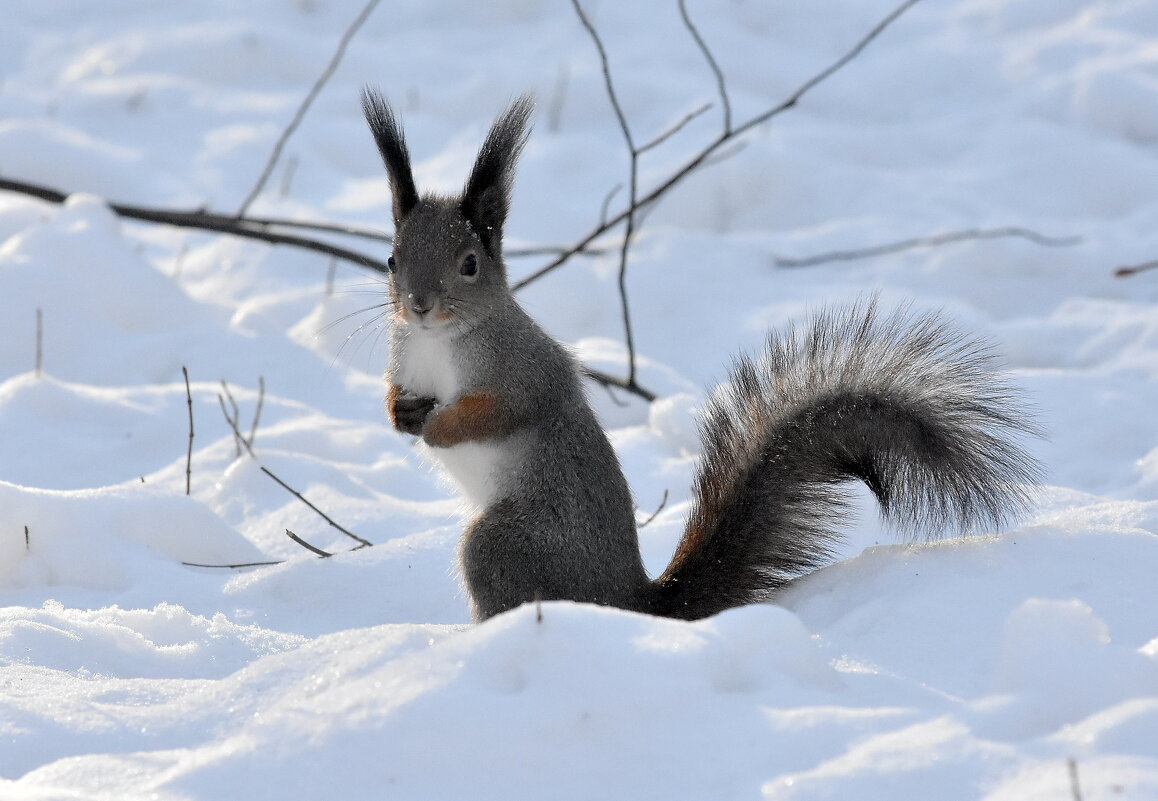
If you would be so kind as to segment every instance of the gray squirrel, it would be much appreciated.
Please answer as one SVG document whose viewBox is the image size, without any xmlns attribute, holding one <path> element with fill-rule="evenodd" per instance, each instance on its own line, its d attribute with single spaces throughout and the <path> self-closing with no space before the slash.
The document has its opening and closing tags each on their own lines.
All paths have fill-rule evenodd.
<svg viewBox="0 0 1158 801">
<path fill-rule="evenodd" d="M 388 173 L 395 231 L 389 264 L 390 335 L 387 408 L 396 429 L 421 438 L 477 511 L 460 540 L 459 566 L 476 622 L 534 600 L 563 599 L 607 605 L 666 617 L 699 619 L 736 606 L 767 600 L 790 580 L 829 561 L 847 505 L 840 483 L 860 478 L 874 494 L 886 519 L 914 534 L 998 526 L 1026 510 L 1038 466 L 1011 437 L 1036 430 L 1011 389 L 993 370 L 987 346 L 963 337 L 937 314 L 879 313 L 874 300 L 826 310 L 790 332 L 771 335 L 759 358 L 737 357 L 728 379 L 709 400 L 701 421 L 702 452 L 687 529 L 668 567 L 654 580 L 647 575 L 640 556 L 632 496 L 613 450 L 586 398 L 575 359 L 520 308 L 508 285 L 501 246 L 516 162 L 527 139 L 532 100 L 521 96 L 493 123 L 460 196 L 418 195 L 400 122 L 379 92 L 366 88 L 362 107 Z"/>
</svg>

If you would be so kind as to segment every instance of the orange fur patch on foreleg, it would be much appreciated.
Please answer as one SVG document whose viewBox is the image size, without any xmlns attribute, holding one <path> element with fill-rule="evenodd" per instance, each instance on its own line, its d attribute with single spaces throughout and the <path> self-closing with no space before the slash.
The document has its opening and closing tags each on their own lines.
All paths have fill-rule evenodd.
<svg viewBox="0 0 1158 801">
<path fill-rule="evenodd" d="M 386 399 L 386 407 L 392 423 L 398 429 L 398 423 L 396 407 L 397 401 L 401 393 L 401 388 L 392 382 L 388 384 Z"/>
<path fill-rule="evenodd" d="M 422 435 L 427 444 L 436 447 L 450 447 L 461 443 L 486 439 L 508 433 L 510 429 L 509 420 L 497 395 L 483 392 L 465 396 L 432 414 Z"/>
</svg>

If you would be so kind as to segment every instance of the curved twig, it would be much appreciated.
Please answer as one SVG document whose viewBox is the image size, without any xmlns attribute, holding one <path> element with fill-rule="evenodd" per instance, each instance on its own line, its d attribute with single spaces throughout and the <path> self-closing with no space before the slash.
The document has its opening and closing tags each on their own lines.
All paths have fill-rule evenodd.
<svg viewBox="0 0 1158 801">
<path fill-rule="evenodd" d="M 349 43 L 355 34 L 375 8 L 380 0 L 370 0 L 343 34 L 334 53 L 326 67 L 316 80 L 298 108 L 295 114 L 276 142 L 261 174 L 238 210 L 236 217 L 244 217 L 249 207 L 263 189 L 280 157 L 284 145 L 303 120 L 312 103 L 333 74 L 343 57 Z"/>
<path fill-rule="evenodd" d="M 930 247 L 964 241 L 1016 237 L 1024 238 L 1042 246 L 1061 247 L 1079 244 L 1082 240 L 1081 236 L 1051 237 L 1022 227 L 1009 226 L 991 229 L 969 229 L 913 238 L 857 249 L 831 251 L 811 256 L 798 258 L 775 256 L 775 264 L 780 267 L 807 267 L 835 261 L 845 261 L 869 258 L 922 247 Z"/>
</svg>

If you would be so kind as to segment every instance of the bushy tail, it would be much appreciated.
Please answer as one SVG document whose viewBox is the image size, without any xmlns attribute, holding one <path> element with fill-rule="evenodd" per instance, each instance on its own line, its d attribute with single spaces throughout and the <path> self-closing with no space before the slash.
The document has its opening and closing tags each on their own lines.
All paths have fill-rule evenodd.
<svg viewBox="0 0 1158 801">
<path fill-rule="evenodd" d="M 905 309 L 882 316 L 873 301 L 825 311 L 785 334 L 772 334 L 761 359 L 738 358 L 729 380 L 710 400 L 701 423 L 703 454 L 687 529 L 671 564 L 655 583 L 654 614 L 697 619 L 728 608 L 764 599 L 788 580 L 828 561 L 848 504 L 839 484 L 849 479 L 863 479 L 879 501 L 883 515 L 906 533 L 935 536 L 948 528 L 960 532 L 998 527 L 1029 507 L 1027 492 L 1038 476 L 1038 464 L 1012 440 L 1017 434 L 1038 432 L 1010 386 L 993 372 L 991 351 L 984 343 L 963 337 L 937 314 L 914 316 Z"/>
</svg>

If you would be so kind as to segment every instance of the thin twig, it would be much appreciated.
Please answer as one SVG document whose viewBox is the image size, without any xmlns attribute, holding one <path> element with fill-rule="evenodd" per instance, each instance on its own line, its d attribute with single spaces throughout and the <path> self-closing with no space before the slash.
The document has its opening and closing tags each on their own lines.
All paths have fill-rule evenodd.
<svg viewBox="0 0 1158 801">
<path fill-rule="evenodd" d="M 271 478 L 326 521 L 332 527 L 359 543 L 361 547 L 368 547 L 374 544 L 347 530 L 309 501 L 300 493 L 287 484 L 275 474 L 263 465 L 259 465 L 260 470 Z"/>
<path fill-rule="evenodd" d="M 216 569 L 237 569 L 284 564 L 284 560 L 272 560 L 270 561 L 262 561 L 231 564 L 211 564 L 182 561 L 181 565 L 192 567 Z"/>
<path fill-rule="evenodd" d="M 1053 247 L 1074 246 L 1082 241 L 1081 236 L 1050 237 L 1025 228 L 1013 226 L 992 229 L 969 229 L 907 239 L 858 249 L 838 250 L 800 258 L 775 256 L 775 264 L 780 267 L 807 267 L 835 261 L 857 260 L 895 253 L 910 249 L 939 246 L 956 242 L 1011 237 L 1021 237 L 1039 245 Z"/>
<path fill-rule="evenodd" d="M 732 111 L 723 73 L 709 48 L 691 19 L 686 7 L 686 0 L 678 0 L 678 5 L 683 23 L 693 38 L 708 64 L 716 80 L 718 93 L 721 101 L 723 117 L 723 130 L 725 134 L 730 133 L 732 126 Z"/>
<path fill-rule="evenodd" d="M 298 544 L 321 557 L 326 558 L 333 556 L 333 553 L 321 549 L 314 546 L 298 536 L 294 532 L 287 528 L 285 534 Z"/>
<path fill-rule="evenodd" d="M 637 529 L 641 529 L 644 528 L 654 521 L 655 519 L 665 507 L 668 500 L 669 494 L 667 489 L 665 489 L 662 496 L 660 504 L 652 514 L 645 520 L 637 525 Z"/>
<path fill-rule="evenodd" d="M 235 417 L 231 417 L 226 407 L 224 397 L 219 393 L 217 395 L 222 412 L 225 419 L 230 426 L 233 434 L 236 452 L 236 458 L 240 458 L 243 445 L 251 457 L 256 459 L 256 456 L 251 446 L 240 433 L 238 426 L 238 422 Z"/>
<path fill-rule="evenodd" d="M 866 34 L 845 54 L 804 83 L 785 100 L 713 139 L 682 166 L 637 201 L 634 208 L 629 207 L 612 218 L 602 221 L 572 246 L 550 262 L 512 285 L 513 289 L 517 290 L 539 279 L 561 266 L 604 233 L 625 220 L 629 214 L 654 202 L 703 164 L 723 146 L 735 138 L 764 123 L 793 107 L 810 91 L 843 67 L 858 55 L 891 24 L 919 0 L 906 0 Z"/>
<path fill-rule="evenodd" d="M 259 178 L 237 212 L 237 217 L 244 217 L 249 207 L 263 189 L 280 157 L 284 145 L 303 120 L 310 106 L 335 71 L 342 59 L 349 43 L 355 34 L 375 8 L 379 0 L 370 0 L 343 34 L 334 53 L 326 67 L 317 79 L 299 106 L 294 116 L 277 141 Z"/>
<path fill-rule="evenodd" d="M 620 251 L 618 277 L 618 286 L 627 355 L 627 376 L 625 382 L 627 387 L 636 387 L 636 362 L 634 340 L 626 282 L 630 248 L 635 228 L 635 211 L 637 207 L 639 151 L 636 147 L 624 112 L 615 91 L 606 50 L 596 30 L 584 12 L 579 0 L 572 0 L 572 5 L 582 24 L 589 34 L 597 50 L 602 68 L 607 94 L 616 116 L 629 153 L 628 209 L 625 218 L 625 226 Z"/>
<path fill-rule="evenodd" d="M 1072 757 L 1067 760 L 1071 793 L 1073 801 L 1082 801 L 1082 796 L 1079 779 L 1077 761 Z"/>
<path fill-rule="evenodd" d="M 189 423 L 187 460 L 186 467 L 186 495 L 191 495 L 191 469 L 194 435 L 193 412 L 193 407 L 191 393 L 187 368 L 183 364 L 182 368 L 187 396 L 188 417 Z"/>
<path fill-rule="evenodd" d="M 1123 266 L 1116 269 L 1114 273 L 1115 277 L 1127 277 L 1151 270 L 1158 269 L 1158 260 L 1151 261 L 1131 266 Z"/>
<path fill-rule="evenodd" d="M 253 420 L 251 425 L 250 434 L 246 443 L 247 447 L 252 451 L 252 447 L 255 440 L 257 430 L 261 414 L 263 409 L 265 390 L 264 378 L 259 375 L 258 382 L 259 390 Z"/>
<path fill-rule="evenodd" d="M 637 153 L 641 155 L 646 152 L 658 146 L 677 133 L 684 127 L 692 121 L 710 109 L 713 104 L 709 102 L 688 113 L 676 123 L 669 128 L 658 135 L 650 141 L 638 148 Z"/>
<path fill-rule="evenodd" d="M 243 439 L 238 430 L 240 416 L 239 407 L 230 390 L 225 380 L 221 379 L 221 384 L 223 388 L 226 400 L 228 399 L 232 412 L 231 416 L 226 409 L 225 402 L 220 393 L 218 395 L 218 399 L 222 409 L 223 414 L 233 430 L 236 450 L 236 457 L 240 457 Z"/>
<path fill-rule="evenodd" d="M 26 551 L 30 551 L 30 535 L 29 526 L 25 524 L 24 529 L 24 536 L 26 547 Z"/>
</svg>

